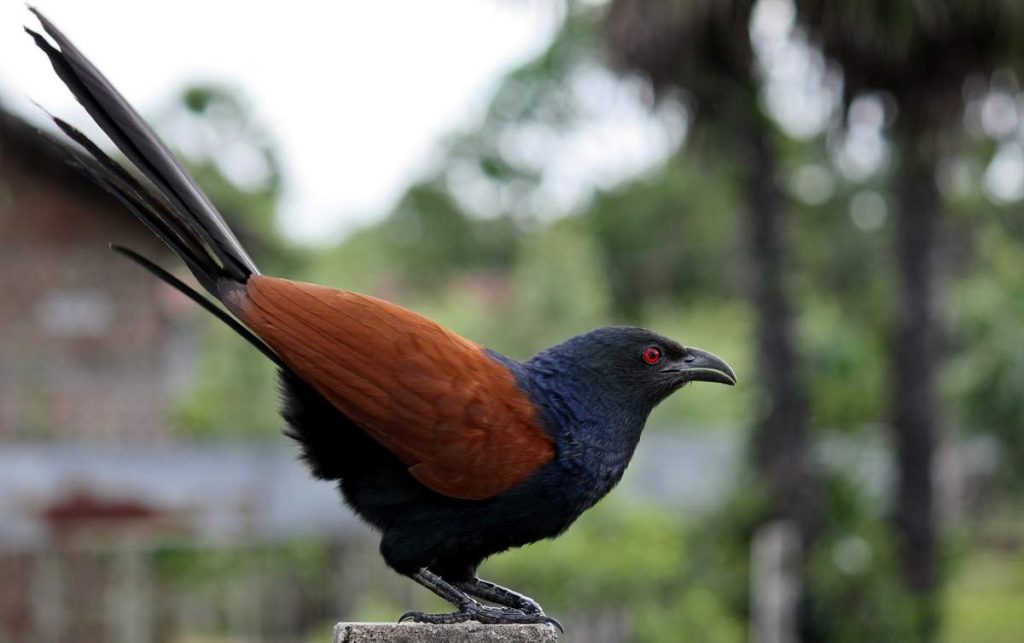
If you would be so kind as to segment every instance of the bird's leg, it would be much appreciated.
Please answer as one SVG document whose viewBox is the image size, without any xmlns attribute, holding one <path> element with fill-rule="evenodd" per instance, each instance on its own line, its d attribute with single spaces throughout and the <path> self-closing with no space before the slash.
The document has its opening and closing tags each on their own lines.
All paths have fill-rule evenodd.
<svg viewBox="0 0 1024 643">
<path fill-rule="evenodd" d="M 409 577 L 457 607 L 458 612 L 443 614 L 432 614 L 420 612 L 408 612 L 402 615 L 398 622 L 409 620 L 422 623 L 445 624 L 459 623 L 471 620 L 491 624 L 532 624 L 537 623 L 550 624 L 562 630 L 561 625 L 555 620 L 540 613 L 527 613 L 517 608 L 484 606 L 472 598 L 469 594 L 427 569 L 424 568 Z"/>
<path fill-rule="evenodd" d="M 471 596 L 504 606 L 516 609 L 528 614 L 544 614 L 543 610 L 537 602 L 528 597 L 494 583 L 478 578 L 469 581 L 456 583 L 454 585 Z"/>
</svg>

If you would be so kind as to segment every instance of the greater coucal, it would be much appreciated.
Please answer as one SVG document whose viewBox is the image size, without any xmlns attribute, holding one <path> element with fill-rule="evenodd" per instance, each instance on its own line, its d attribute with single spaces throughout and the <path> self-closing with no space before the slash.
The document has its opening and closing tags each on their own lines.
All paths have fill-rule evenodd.
<svg viewBox="0 0 1024 643">
<path fill-rule="evenodd" d="M 492 554 L 560 534 L 618 483 L 633 453 L 649 413 L 663 399 L 692 380 L 735 384 L 735 374 L 721 358 L 637 327 L 606 327 L 581 335 L 520 362 L 484 348 L 407 309 L 370 296 L 262 275 L 201 189 L 125 99 L 52 23 L 33 9 L 54 43 L 26 28 L 76 98 L 144 178 L 125 170 L 77 130 L 56 117 L 55 124 L 81 148 L 74 159 L 182 258 L 200 285 L 224 306 L 226 311 L 148 260 L 123 247 L 118 250 L 200 304 L 271 359 L 280 369 L 283 415 L 315 477 L 338 482 L 344 501 L 381 534 L 380 550 L 387 564 L 457 606 L 453 614 L 408 613 L 401 618 L 424 622 L 554 623 L 534 600 L 476 577 L 477 566 Z M 483 606 L 478 598 L 501 607 Z"/>
</svg>

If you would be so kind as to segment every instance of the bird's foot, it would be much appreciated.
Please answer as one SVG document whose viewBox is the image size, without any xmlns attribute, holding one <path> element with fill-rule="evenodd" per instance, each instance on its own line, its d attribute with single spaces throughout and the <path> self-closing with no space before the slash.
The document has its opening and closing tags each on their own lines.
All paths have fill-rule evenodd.
<svg viewBox="0 0 1024 643">
<path fill-rule="evenodd" d="M 453 585 L 428 569 L 424 568 L 410 575 L 412 579 L 459 608 L 458 612 L 442 614 L 434 614 L 419 612 L 408 612 L 402 615 L 398 622 L 411 621 L 421 623 L 450 624 L 473 621 L 489 624 L 547 624 L 555 627 L 564 634 L 564 628 L 557 620 L 545 615 L 538 604 L 531 599 L 491 583 L 478 579 Z M 488 601 L 502 603 L 502 607 L 484 606 L 468 594 L 467 590 L 478 597 Z"/>
<path fill-rule="evenodd" d="M 459 612 L 437 614 L 420 612 L 408 612 L 402 615 L 398 622 L 410 621 L 420 623 L 443 624 L 452 624 L 473 621 L 488 624 L 547 624 L 555 627 L 561 632 L 565 632 L 562 626 L 556 619 L 546 616 L 543 612 L 529 613 L 519 609 L 491 607 L 474 602 L 462 605 Z"/>
</svg>

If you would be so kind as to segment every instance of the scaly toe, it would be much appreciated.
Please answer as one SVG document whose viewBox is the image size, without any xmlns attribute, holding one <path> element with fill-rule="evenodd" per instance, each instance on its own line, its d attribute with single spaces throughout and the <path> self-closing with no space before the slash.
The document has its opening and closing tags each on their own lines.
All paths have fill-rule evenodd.
<svg viewBox="0 0 1024 643">
<path fill-rule="evenodd" d="M 464 622 L 473 619 L 472 615 L 468 611 L 464 611 L 449 613 L 427 613 L 415 611 L 403 613 L 398 622 L 410 621 L 418 623 L 441 624 L 451 624 Z"/>
<path fill-rule="evenodd" d="M 531 613 L 515 608 L 505 608 L 487 607 L 480 605 L 468 607 L 466 611 L 472 615 L 472 619 L 483 623 L 494 624 L 547 624 L 556 627 L 559 631 L 564 633 L 564 627 L 555 619 L 547 616 L 542 613 Z"/>
</svg>

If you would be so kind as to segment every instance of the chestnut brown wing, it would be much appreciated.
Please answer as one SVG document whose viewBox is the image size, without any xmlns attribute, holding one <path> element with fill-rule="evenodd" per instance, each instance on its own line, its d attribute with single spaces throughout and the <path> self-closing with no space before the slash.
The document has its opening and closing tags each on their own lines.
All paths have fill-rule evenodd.
<svg viewBox="0 0 1024 643">
<path fill-rule="evenodd" d="M 485 353 L 482 348 L 418 314 L 383 300 L 342 290 L 257 275 L 250 278 L 244 294 L 234 292 L 229 303 L 246 324 L 277 353 L 286 364 L 368 434 L 398 457 L 418 481 L 436 492 L 455 498 L 479 500 L 495 496 L 523 481 L 554 456 L 554 442 L 542 427 L 533 404 L 520 390 L 512 373 Z"/>
</svg>

